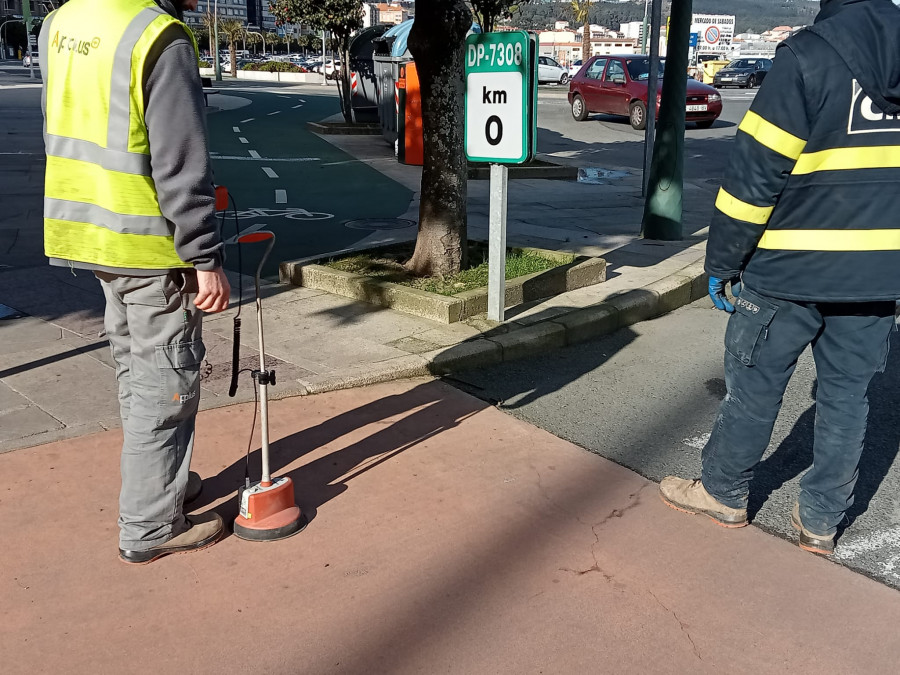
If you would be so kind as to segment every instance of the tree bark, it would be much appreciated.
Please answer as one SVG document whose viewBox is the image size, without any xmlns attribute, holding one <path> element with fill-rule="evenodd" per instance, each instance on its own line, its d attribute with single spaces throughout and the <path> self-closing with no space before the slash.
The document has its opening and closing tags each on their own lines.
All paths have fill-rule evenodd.
<svg viewBox="0 0 900 675">
<path fill-rule="evenodd" d="M 338 82 L 341 107 L 345 122 L 352 123 L 351 82 L 351 74 L 349 45 L 350 39 L 349 37 L 341 41 L 341 57 L 342 65 Z"/>
<path fill-rule="evenodd" d="M 471 12 L 462 0 L 431 0 L 424 3 L 419 3 L 408 43 L 416 64 L 422 97 L 424 156 L 421 184 L 418 234 L 414 254 L 406 266 L 412 273 L 422 276 L 450 276 L 465 268 L 468 262 L 466 209 L 467 195 L 467 163 L 464 146 L 464 39 L 472 23 Z"/>
</svg>

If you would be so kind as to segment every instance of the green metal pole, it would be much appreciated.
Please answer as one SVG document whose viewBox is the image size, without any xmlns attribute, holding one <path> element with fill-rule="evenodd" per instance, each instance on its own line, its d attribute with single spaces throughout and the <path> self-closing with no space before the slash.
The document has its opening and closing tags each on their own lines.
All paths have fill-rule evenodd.
<svg viewBox="0 0 900 675">
<path fill-rule="evenodd" d="M 690 26 L 692 17 L 692 0 L 672 0 L 670 29 L 667 39 L 667 54 L 656 142 L 654 148 L 642 225 L 642 236 L 646 239 L 673 241 L 682 239 L 684 144 L 686 117 L 686 91 Z"/>
<path fill-rule="evenodd" d="M 215 42 L 214 65 L 215 81 L 222 81 L 221 65 L 220 61 L 219 50 L 218 19 L 217 0 L 215 0 L 214 5 L 213 33 Z"/>
<path fill-rule="evenodd" d="M 642 28 L 640 54 L 647 54 L 647 42 L 648 20 L 648 8 L 649 0 L 645 0 L 645 8 L 643 20 L 643 26 Z"/>
<path fill-rule="evenodd" d="M 31 45 L 31 33 L 33 25 L 33 21 L 30 9 L 30 0 L 24 0 L 22 4 L 23 10 L 23 16 L 26 28 L 27 53 L 29 56 L 30 74 L 30 78 L 34 80 L 34 60 Z"/>
</svg>

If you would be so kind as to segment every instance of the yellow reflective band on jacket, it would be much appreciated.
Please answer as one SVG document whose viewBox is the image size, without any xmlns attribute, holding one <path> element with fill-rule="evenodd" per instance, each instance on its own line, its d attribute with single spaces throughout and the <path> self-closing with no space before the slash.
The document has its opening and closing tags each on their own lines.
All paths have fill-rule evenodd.
<svg viewBox="0 0 900 675">
<path fill-rule="evenodd" d="M 860 147 L 838 148 L 803 154 L 799 157 L 792 173 L 798 175 L 809 174 L 820 171 L 833 171 L 867 169 L 894 168 L 900 168 L 900 146 L 877 146 L 873 147 Z"/>
<path fill-rule="evenodd" d="M 763 225 L 767 224 L 774 209 L 772 206 L 766 207 L 754 206 L 735 197 L 722 188 L 720 188 L 715 205 L 718 210 L 727 216 L 735 219 L 759 225 Z"/>
<path fill-rule="evenodd" d="M 45 218 L 45 250 L 48 257 L 88 263 L 95 263 L 99 257 L 104 260 L 103 265 L 119 268 L 162 269 L 172 269 L 171 256 L 174 250 L 173 236 L 129 234 L 118 233 L 97 225 Z"/>
<path fill-rule="evenodd" d="M 739 126 L 739 130 L 745 132 L 761 144 L 790 159 L 795 160 L 800 156 L 806 145 L 806 141 L 786 131 L 766 120 L 758 114 L 749 110 Z"/>
<path fill-rule="evenodd" d="M 780 250 L 811 251 L 877 251 L 900 250 L 900 229 L 850 230 L 770 230 L 765 231 L 758 245 L 761 249 Z"/>
<path fill-rule="evenodd" d="M 102 13 L 97 11 L 92 0 L 71 0 L 46 18 L 40 37 L 45 84 L 42 99 L 46 123 L 45 132 L 47 163 L 45 182 L 45 253 L 50 257 L 122 269 L 165 269 L 191 266 L 180 259 L 174 248 L 173 226 L 163 217 L 151 171 L 148 133 L 144 117 L 143 83 L 145 62 L 155 42 L 168 27 L 180 23 L 151 0 L 104 0 Z M 197 48 L 193 35 L 185 25 L 184 30 Z"/>
</svg>

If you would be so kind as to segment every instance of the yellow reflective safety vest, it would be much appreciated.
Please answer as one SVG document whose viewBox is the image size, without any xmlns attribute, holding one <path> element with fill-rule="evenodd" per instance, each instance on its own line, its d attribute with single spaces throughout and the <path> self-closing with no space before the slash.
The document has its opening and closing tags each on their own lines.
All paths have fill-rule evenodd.
<svg viewBox="0 0 900 675">
<path fill-rule="evenodd" d="M 151 171 L 149 139 L 144 117 L 143 83 L 145 62 L 151 47 L 169 25 L 180 22 L 150 0 L 72 0 L 47 16 L 41 31 L 41 63 L 44 83 L 42 104 L 45 118 L 46 169 L 44 211 L 45 254 L 49 257 L 109 268 L 134 269 L 167 269 L 192 266 L 182 261 L 175 252 L 173 225 L 162 215 Z M 190 29 L 184 28 L 198 49 Z"/>
</svg>

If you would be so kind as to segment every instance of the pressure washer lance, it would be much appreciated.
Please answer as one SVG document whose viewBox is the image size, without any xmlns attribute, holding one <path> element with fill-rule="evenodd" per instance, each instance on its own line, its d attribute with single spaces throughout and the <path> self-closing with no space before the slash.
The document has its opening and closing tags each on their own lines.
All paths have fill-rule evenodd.
<svg viewBox="0 0 900 675">
<path fill-rule="evenodd" d="M 248 484 L 241 490 L 239 513 L 233 524 L 234 535 L 242 539 L 256 541 L 272 541 L 288 537 L 301 531 L 308 521 L 295 502 L 292 480 L 287 475 L 273 480 L 270 472 L 268 409 L 267 386 L 276 383 L 275 370 L 266 370 L 264 336 L 260 284 L 262 269 L 274 245 L 275 235 L 270 231 L 261 230 L 239 236 L 235 242 L 239 245 L 268 241 L 268 245 L 259 263 L 255 277 L 256 308 L 260 361 L 259 370 L 252 371 L 252 376 L 259 387 L 259 404 L 261 435 L 262 476 L 258 483 Z M 239 367 L 233 364 L 233 371 Z"/>
</svg>

